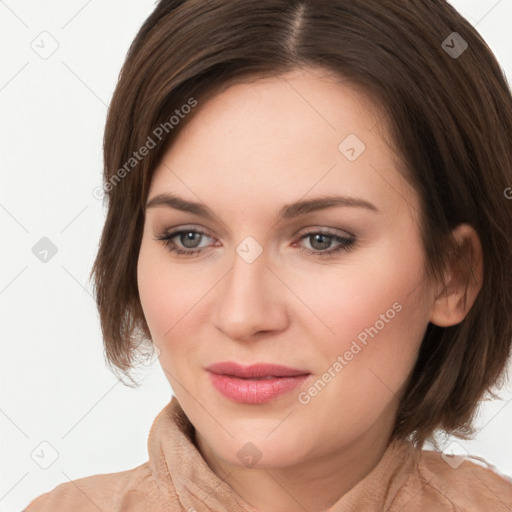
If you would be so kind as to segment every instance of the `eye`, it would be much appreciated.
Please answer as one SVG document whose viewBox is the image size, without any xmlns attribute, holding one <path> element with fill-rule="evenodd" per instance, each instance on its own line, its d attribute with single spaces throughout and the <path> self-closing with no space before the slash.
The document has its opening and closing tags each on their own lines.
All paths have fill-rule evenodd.
<svg viewBox="0 0 512 512">
<path fill-rule="evenodd" d="M 328 230 L 324 231 L 311 231 L 301 236 L 300 241 L 307 239 L 310 243 L 312 249 L 302 248 L 301 250 L 307 254 L 318 255 L 322 257 L 331 255 L 345 251 L 349 251 L 353 249 L 356 240 L 354 236 L 350 235 L 349 237 L 340 236 Z M 327 250 L 332 244 L 333 241 L 338 243 L 338 245 L 331 249 Z"/>
<path fill-rule="evenodd" d="M 188 256 L 197 256 L 204 251 L 204 247 L 197 249 L 199 247 L 198 242 L 202 236 L 210 237 L 203 231 L 195 229 L 181 229 L 183 230 L 178 230 L 171 233 L 163 233 L 156 238 L 162 241 L 168 250 L 179 255 Z M 183 250 L 173 239 L 177 238 L 180 244 L 184 244 L 185 250 Z"/>
<path fill-rule="evenodd" d="M 300 251 L 305 253 L 322 257 L 331 255 L 345 251 L 353 250 L 356 239 L 351 235 L 348 237 L 340 236 L 327 229 L 323 230 L 311 231 L 302 235 L 294 245 L 308 238 L 313 249 L 301 247 Z M 205 231 L 190 228 L 186 229 L 177 230 L 170 233 L 165 232 L 155 238 L 162 241 L 169 251 L 178 255 L 188 257 L 199 256 L 208 246 L 199 247 L 202 237 L 212 238 Z M 331 249 L 327 250 L 333 243 L 337 241 L 338 245 Z"/>
</svg>

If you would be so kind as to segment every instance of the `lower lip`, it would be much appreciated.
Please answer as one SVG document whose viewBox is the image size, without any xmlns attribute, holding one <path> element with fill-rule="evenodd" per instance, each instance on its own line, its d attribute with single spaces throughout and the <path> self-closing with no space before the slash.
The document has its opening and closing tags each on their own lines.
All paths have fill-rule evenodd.
<svg viewBox="0 0 512 512">
<path fill-rule="evenodd" d="M 304 382 L 310 375 L 302 375 L 291 377 L 284 377 L 260 380 L 245 379 L 209 372 L 213 385 L 221 394 L 235 402 L 247 404 L 260 404 L 267 403 L 291 391 Z"/>
</svg>

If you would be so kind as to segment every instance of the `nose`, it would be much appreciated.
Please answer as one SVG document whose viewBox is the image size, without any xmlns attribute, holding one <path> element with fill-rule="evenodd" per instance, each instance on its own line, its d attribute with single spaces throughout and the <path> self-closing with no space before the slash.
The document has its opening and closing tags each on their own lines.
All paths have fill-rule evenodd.
<svg viewBox="0 0 512 512">
<path fill-rule="evenodd" d="M 264 252 L 254 261 L 250 263 L 235 253 L 232 268 L 215 289 L 217 294 L 215 316 L 214 321 L 218 329 L 227 337 L 234 340 L 247 341 L 259 338 L 265 333 L 275 333 L 285 329 L 288 323 L 288 311 L 286 305 L 286 287 L 269 266 Z"/>
</svg>

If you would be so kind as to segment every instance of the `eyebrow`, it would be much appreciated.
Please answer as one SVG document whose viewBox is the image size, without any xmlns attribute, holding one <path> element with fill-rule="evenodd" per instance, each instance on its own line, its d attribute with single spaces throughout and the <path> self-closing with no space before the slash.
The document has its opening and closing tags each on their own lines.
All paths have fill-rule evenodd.
<svg viewBox="0 0 512 512">
<path fill-rule="evenodd" d="M 378 213 L 382 212 L 375 205 L 361 198 L 345 196 L 336 196 L 329 195 L 311 199 L 298 201 L 284 206 L 278 213 L 278 222 L 294 218 L 309 213 L 325 209 L 336 207 L 360 207 Z M 212 220 L 217 217 L 210 208 L 203 204 L 189 201 L 175 195 L 164 193 L 166 194 L 159 194 L 150 199 L 146 205 L 146 209 L 163 206 L 198 215 Z"/>
</svg>

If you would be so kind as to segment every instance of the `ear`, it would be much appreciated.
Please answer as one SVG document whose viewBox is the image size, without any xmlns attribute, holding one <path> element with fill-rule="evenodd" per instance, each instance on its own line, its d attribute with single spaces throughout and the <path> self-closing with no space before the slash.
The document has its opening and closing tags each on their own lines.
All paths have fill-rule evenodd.
<svg viewBox="0 0 512 512">
<path fill-rule="evenodd" d="M 464 319 L 471 308 L 482 286 L 483 280 L 483 258 L 481 245 L 479 237 L 473 227 L 467 224 L 460 224 L 452 231 L 452 235 L 459 247 L 459 251 L 450 257 L 444 277 L 444 283 L 438 283 L 430 318 L 431 323 L 441 327 L 446 327 L 458 324 Z"/>
</svg>

